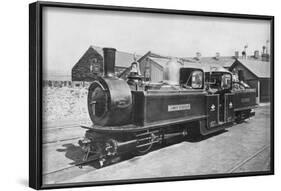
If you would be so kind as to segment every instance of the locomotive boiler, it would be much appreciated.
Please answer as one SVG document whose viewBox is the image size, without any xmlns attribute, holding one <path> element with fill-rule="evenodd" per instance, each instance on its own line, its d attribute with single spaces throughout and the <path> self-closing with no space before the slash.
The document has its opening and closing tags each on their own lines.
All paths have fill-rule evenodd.
<svg viewBox="0 0 281 191">
<path fill-rule="evenodd" d="M 181 140 L 189 136 L 205 135 L 222 130 L 234 124 L 249 118 L 255 114 L 253 110 L 256 106 L 256 91 L 237 81 L 233 81 L 231 73 L 225 70 L 215 69 L 211 69 L 204 65 L 198 64 L 194 65 L 190 64 L 182 63 L 172 59 L 167 64 L 164 70 L 164 81 L 157 83 L 151 83 L 144 80 L 145 78 L 136 72 L 131 72 L 126 81 L 114 75 L 115 61 L 115 49 L 111 48 L 104 48 L 104 73 L 103 77 L 99 77 L 89 86 L 87 103 L 90 118 L 93 123 L 92 126 L 80 126 L 87 129 L 83 140 L 79 140 L 79 144 L 85 152 L 84 161 L 88 160 L 89 157 L 94 156 L 99 160 L 101 165 L 109 158 L 121 155 L 127 153 L 144 154 L 150 151 L 154 145 L 167 143 L 172 140 Z"/>
</svg>

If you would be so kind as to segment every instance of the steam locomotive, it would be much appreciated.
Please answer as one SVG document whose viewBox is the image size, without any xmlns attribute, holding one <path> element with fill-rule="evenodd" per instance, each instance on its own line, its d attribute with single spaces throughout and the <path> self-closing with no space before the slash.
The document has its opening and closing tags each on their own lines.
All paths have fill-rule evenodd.
<svg viewBox="0 0 281 191">
<path fill-rule="evenodd" d="M 104 73 L 103 77 L 98 77 L 89 87 L 87 100 L 89 115 L 93 124 L 92 126 L 81 125 L 81 127 L 87 129 L 84 138 L 78 142 L 80 146 L 85 153 L 84 160 L 88 160 L 89 157 L 94 155 L 101 163 L 112 157 L 121 155 L 125 153 L 145 154 L 151 150 L 153 145 L 164 144 L 174 139 L 181 140 L 187 137 L 197 135 L 204 136 L 224 129 L 236 123 L 239 123 L 255 115 L 254 109 L 256 106 L 256 94 L 255 90 L 248 87 L 245 83 L 233 80 L 233 74 L 226 70 L 218 68 L 214 69 L 202 64 L 180 63 L 172 59 L 167 64 L 164 70 L 164 81 L 157 83 L 152 83 L 144 80 L 144 77 L 136 73 L 130 74 L 126 80 L 117 77 L 114 73 L 116 48 L 104 48 Z"/>
</svg>

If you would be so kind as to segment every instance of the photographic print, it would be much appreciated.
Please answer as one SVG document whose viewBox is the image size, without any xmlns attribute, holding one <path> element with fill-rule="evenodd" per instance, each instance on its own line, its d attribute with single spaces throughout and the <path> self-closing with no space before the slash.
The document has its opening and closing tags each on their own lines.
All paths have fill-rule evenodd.
<svg viewBox="0 0 281 191">
<path fill-rule="evenodd" d="M 30 186 L 38 189 L 44 188 L 160 181 L 273 174 L 273 43 L 273 16 L 263 16 L 136 8 L 75 4 L 38 2 L 30 4 L 30 170 Z"/>
</svg>

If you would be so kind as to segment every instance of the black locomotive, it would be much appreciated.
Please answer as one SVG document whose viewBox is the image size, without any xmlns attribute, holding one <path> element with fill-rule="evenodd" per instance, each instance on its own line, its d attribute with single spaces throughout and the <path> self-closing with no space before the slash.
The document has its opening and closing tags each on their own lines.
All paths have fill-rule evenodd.
<svg viewBox="0 0 281 191">
<path fill-rule="evenodd" d="M 83 160 L 87 160 L 92 154 L 102 163 L 111 157 L 118 156 L 124 153 L 132 153 L 143 154 L 149 152 L 154 144 L 163 144 L 173 139 L 179 140 L 194 134 L 206 135 L 212 133 L 222 130 L 234 124 L 249 118 L 255 114 L 253 110 L 256 106 L 256 93 L 254 89 L 250 89 L 247 85 L 238 81 L 234 82 L 232 74 L 226 70 L 209 68 L 206 66 L 198 64 L 195 65 L 182 63 L 172 60 L 168 63 L 164 71 L 164 81 L 159 83 L 151 83 L 144 80 L 145 78 L 137 73 L 133 73 L 125 80 L 119 78 L 114 75 L 115 60 L 115 49 L 111 48 L 104 48 L 104 76 L 98 78 L 90 85 L 88 93 L 88 112 L 94 125 L 81 127 L 87 129 L 84 139 L 79 141 L 79 144 L 86 154 Z"/>
</svg>

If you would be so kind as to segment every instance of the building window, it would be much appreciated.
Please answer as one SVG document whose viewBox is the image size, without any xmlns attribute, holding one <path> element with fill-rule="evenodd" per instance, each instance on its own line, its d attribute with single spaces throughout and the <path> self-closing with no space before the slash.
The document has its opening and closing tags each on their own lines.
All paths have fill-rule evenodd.
<svg viewBox="0 0 281 191">
<path fill-rule="evenodd" d="M 93 72 L 93 64 L 90 64 L 90 72 Z"/>
<path fill-rule="evenodd" d="M 90 72 L 95 73 L 99 73 L 100 72 L 99 68 L 100 70 L 99 62 L 98 64 L 98 59 L 96 58 L 91 58 L 90 61 L 90 69 L 89 67 L 90 71 Z"/>
</svg>

